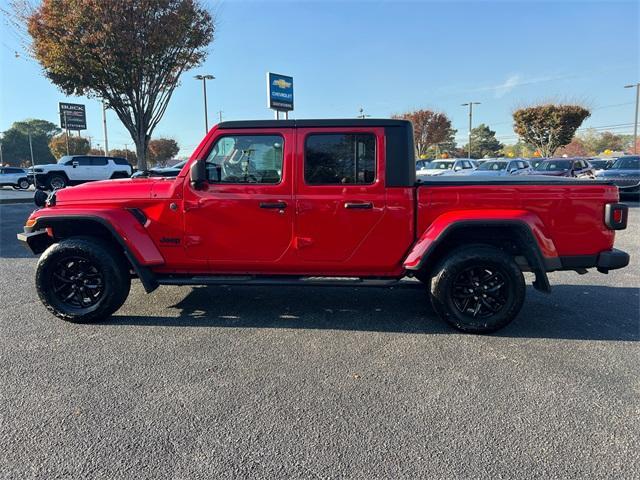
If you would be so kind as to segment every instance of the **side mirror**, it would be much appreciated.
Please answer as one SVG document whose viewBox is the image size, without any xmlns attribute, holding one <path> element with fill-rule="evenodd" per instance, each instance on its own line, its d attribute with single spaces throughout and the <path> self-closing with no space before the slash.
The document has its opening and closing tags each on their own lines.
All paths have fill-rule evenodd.
<svg viewBox="0 0 640 480">
<path fill-rule="evenodd" d="M 72 164 L 73 168 L 76 168 L 79 164 L 79 162 L 77 161 L 73 161 Z"/>
<path fill-rule="evenodd" d="M 204 159 L 197 159 L 190 167 L 190 182 L 192 187 L 197 190 L 201 189 L 203 184 L 207 181 L 206 169 L 206 165 Z"/>
</svg>

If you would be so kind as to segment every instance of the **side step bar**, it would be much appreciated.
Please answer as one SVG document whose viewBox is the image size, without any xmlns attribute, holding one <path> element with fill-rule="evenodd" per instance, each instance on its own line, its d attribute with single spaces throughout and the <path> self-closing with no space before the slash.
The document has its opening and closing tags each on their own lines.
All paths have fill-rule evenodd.
<svg viewBox="0 0 640 480">
<path fill-rule="evenodd" d="M 313 276 L 309 277 L 285 276 L 220 276 L 216 275 L 194 276 L 184 276 L 170 275 L 168 276 L 158 276 L 157 280 L 160 285 L 175 285 L 179 286 L 200 285 L 219 285 L 230 286 L 234 285 L 251 286 L 303 286 L 326 287 L 346 287 L 425 288 L 421 282 L 411 279 L 374 279 L 351 277 L 325 277 Z"/>
</svg>

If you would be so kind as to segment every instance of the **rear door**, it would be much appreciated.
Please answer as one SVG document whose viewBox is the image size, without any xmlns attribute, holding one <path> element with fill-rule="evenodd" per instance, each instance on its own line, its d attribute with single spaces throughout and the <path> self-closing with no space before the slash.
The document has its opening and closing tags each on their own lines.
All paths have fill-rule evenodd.
<svg viewBox="0 0 640 480">
<path fill-rule="evenodd" d="M 372 239 L 372 233 L 385 214 L 386 204 L 384 181 L 384 128 L 341 128 L 329 130 L 325 128 L 301 128 L 297 129 L 296 209 L 294 246 L 298 260 L 308 264 L 314 264 L 316 269 L 321 269 L 337 271 L 354 267 L 362 267 L 366 261 L 360 258 L 359 253 L 367 250 L 376 239 Z M 314 267 L 308 267 L 310 271 L 314 271 Z"/>
<path fill-rule="evenodd" d="M 70 161 L 65 164 L 66 166 L 65 171 L 70 180 L 75 181 L 84 181 L 91 180 L 91 170 L 92 170 L 90 157 L 85 156 L 76 156 Z"/>
</svg>

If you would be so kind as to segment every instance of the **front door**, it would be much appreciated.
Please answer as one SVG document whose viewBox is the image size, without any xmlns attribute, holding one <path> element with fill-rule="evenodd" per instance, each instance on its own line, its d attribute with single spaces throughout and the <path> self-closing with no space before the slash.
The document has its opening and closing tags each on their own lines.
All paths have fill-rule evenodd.
<svg viewBox="0 0 640 480">
<path fill-rule="evenodd" d="M 290 247 L 294 216 L 292 163 L 295 138 L 292 129 L 261 129 L 259 133 L 252 133 L 247 130 L 222 130 L 212 139 L 206 158 L 208 182 L 198 191 L 186 181 L 184 195 L 185 248 L 189 257 L 207 260 L 212 271 L 223 272 L 260 272 L 272 270 Z"/>
<path fill-rule="evenodd" d="M 294 243 L 297 257 L 311 270 L 326 271 L 346 271 L 352 268 L 363 268 L 369 262 L 376 263 L 376 258 L 365 253 L 374 235 L 374 231 L 385 215 L 386 205 L 383 165 L 384 147 L 384 130 L 380 128 L 361 128 L 332 130 L 307 128 L 298 130 L 297 145 L 297 159 L 302 164 L 297 170 L 296 208 L 297 212 Z"/>
</svg>

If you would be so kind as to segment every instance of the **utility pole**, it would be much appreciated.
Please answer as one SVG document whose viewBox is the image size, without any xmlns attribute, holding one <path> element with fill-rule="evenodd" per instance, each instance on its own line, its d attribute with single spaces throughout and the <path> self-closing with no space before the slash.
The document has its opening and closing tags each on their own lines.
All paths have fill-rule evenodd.
<svg viewBox="0 0 640 480">
<path fill-rule="evenodd" d="M 108 139 L 107 131 L 106 110 L 106 106 L 103 100 L 102 103 L 102 114 L 103 126 L 104 138 L 105 152 L 105 156 L 109 156 Z"/>
<path fill-rule="evenodd" d="M 64 121 L 65 133 L 66 145 L 67 155 L 69 155 L 69 131 L 67 121 L 67 114 L 65 110 L 63 113 Z"/>
<path fill-rule="evenodd" d="M 204 106 L 205 129 L 205 134 L 208 133 L 208 121 L 207 104 L 207 100 L 206 81 L 215 79 L 214 75 L 207 74 L 205 75 L 195 75 L 194 79 L 195 78 L 202 81 L 203 83 Z"/>
<path fill-rule="evenodd" d="M 638 134 L 638 122 L 640 99 L 640 82 L 635 84 L 625 85 L 624 88 L 636 88 L 635 116 L 634 126 L 633 143 L 633 153 L 636 154 L 638 153 L 637 142 L 638 144 L 637 132 Z"/>
<path fill-rule="evenodd" d="M 469 108 L 469 122 L 468 143 L 468 157 L 470 160 L 471 156 L 471 149 L 472 147 L 471 142 L 472 144 L 471 139 L 472 134 L 471 132 L 472 128 L 473 106 L 474 105 L 478 105 L 481 103 L 479 102 L 470 102 L 466 103 L 460 105 L 462 106 L 468 106 Z"/>
<path fill-rule="evenodd" d="M 32 144 L 32 139 L 30 130 L 29 129 L 28 135 L 30 151 L 31 165 L 32 168 L 34 168 L 34 160 Z"/>
</svg>

